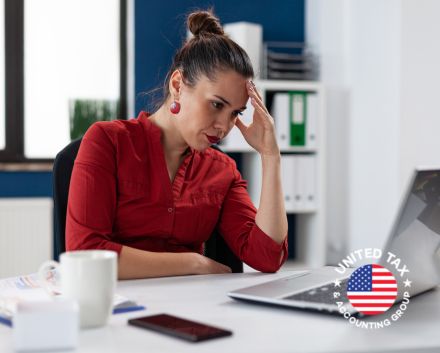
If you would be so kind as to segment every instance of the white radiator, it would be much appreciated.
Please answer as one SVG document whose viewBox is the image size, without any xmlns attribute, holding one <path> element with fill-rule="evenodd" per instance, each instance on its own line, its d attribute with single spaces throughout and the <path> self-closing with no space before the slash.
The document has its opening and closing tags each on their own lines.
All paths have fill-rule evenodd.
<svg viewBox="0 0 440 353">
<path fill-rule="evenodd" d="M 51 198 L 0 198 L 0 278 L 36 272 L 40 264 L 44 261 L 52 258 L 53 238 L 53 202 Z"/>
</svg>

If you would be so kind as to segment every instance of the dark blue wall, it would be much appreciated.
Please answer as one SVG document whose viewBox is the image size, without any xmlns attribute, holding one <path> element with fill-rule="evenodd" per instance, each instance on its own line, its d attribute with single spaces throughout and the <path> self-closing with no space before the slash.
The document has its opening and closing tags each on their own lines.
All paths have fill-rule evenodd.
<svg viewBox="0 0 440 353">
<path fill-rule="evenodd" d="M 175 52 L 181 45 L 183 40 L 186 36 L 186 29 L 185 24 L 186 14 L 197 8 L 206 9 L 213 4 L 215 14 L 219 17 L 222 23 L 245 21 L 263 24 L 263 41 L 304 41 L 304 0 L 273 0 L 269 1 L 261 0 L 226 0 L 210 1 L 169 0 L 163 1 L 135 0 L 135 75 L 136 115 L 149 102 L 148 97 L 138 94 L 157 87 L 162 84 Z"/>
<path fill-rule="evenodd" d="M 52 172 L 41 172 L 0 172 L 0 197 L 52 197 Z"/>
</svg>

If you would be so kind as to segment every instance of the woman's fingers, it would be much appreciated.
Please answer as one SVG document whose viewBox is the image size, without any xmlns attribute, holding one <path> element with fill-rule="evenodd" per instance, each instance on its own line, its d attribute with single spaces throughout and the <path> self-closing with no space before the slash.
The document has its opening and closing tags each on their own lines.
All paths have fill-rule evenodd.
<svg viewBox="0 0 440 353">
<path fill-rule="evenodd" d="M 231 268 L 225 265 L 221 264 L 220 263 L 221 267 L 221 273 L 230 273 L 232 272 Z"/>
<path fill-rule="evenodd" d="M 256 89 L 250 88 L 249 90 L 249 94 L 250 98 L 255 100 L 255 101 L 260 104 L 258 105 L 264 106 L 264 105 L 261 98 L 258 96 L 255 90 Z"/>
<path fill-rule="evenodd" d="M 265 114 L 269 114 L 264 104 L 260 95 L 253 84 L 249 83 L 248 84 L 248 88 L 249 96 L 252 100 L 253 97 L 255 104 L 254 103 L 254 107 L 256 103 L 262 110 Z"/>
<path fill-rule="evenodd" d="M 237 117 L 235 124 L 239 130 L 243 133 L 247 127 L 241 120 L 241 119 Z"/>
<path fill-rule="evenodd" d="M 250 81 L 250 85 L 249 83 L 250 88 L 254 91 L 257 97 L 262 101 L 262 98 L 254 83 L 252 82 L 254 81 Z"/>
<path fill-rule="evenodd" d="M 256 117 L 256 119 L 260 119 L 261 122 L 271 121 L 271 119 L 270 115 L 267 110 L 262 103 L 257 101 L 256 99 L 252 98 L 251 102 L 257 114 L 254 114 L 254 117 Z"/>
<path fill-rule="evenodd" d="M 231 268 L 214 260 L 211 260 L 211 267 L 210 272 L 213 273 L 230 273 L 232 272 Z"/>
</svg>

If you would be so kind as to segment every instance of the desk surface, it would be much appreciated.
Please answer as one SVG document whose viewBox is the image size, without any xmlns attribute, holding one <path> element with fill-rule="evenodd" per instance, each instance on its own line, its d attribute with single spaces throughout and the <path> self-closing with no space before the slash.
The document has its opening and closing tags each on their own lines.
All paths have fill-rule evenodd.
<svg viewBox="0 0 440 353">
<path fill-rule="evenodd" d="M 412 299 L 404 316 L 389 327 L 377 330 L 368 330 L 355 327 L 339 316 L 333 316 L 292 309 L 288 309 L 237 302 L 227 297 L 226 293 L 231 290 L 290 275 L 289 270 L 273 274 L 251 273 L 178 277 L 119 282 L 117 292 L 146 306 L 148 310 L 116 315 L 113 315 L 107 327 L 81 331 L 79 347 L 76 351 L 93 353 L 106 352 L 238 352 L 380 352 L 384 351 L 425 352 L 439 351 L 440 343 L 440 290 L 431 291 Z M 164 312 L 232 330 L 234 336 L 193 344 L 171 337 L 127 325 L 127 319 Z M 12 352 L 12 338 L 11 329 L 0 325 L 0 352 Z"/>
</svg>

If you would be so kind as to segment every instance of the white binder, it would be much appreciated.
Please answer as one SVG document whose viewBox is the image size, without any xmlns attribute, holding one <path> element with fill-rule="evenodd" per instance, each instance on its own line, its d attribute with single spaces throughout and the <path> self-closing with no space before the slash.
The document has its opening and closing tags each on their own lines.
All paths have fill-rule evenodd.
<svg viewBox="0 0 440 353">
<path fill-rule="evenodd" d="M 297 182 L 296 186 L 295 207 L 297 212 L 310 212 L 316 210 L 316 197 L 317 199 L 316 190 L 316 156 L 312 155 L 303 155 L 301 156 L 297 156 L 296 167 L 296 176 Z"/>
<path fill-rule="evenodd" d="M 278 144 L 281 149 L 290 147 L 290 126 L 289 107 L 289 103 L 290 95 L 287 93 L 277 93 L 274 95 L 273 102 L 271 112 L 271 116 L 273 117 L 275 124 L 275 129 L 276 131 Z"/>
<path fill-rule="evenodd" d="M 294 176 L 296 158 L 292 155 L 281 155 L 281 173 L 282 185 L 284 197 L 286 212 L 295 212 L 295 174 Z"/>
<path fill-rule="evenodd" d="M 317 148 L 317 142 L 318 136 L 317 131 L 319 108 L 319 102 L 317 94 L 313 93 L 308 93 L 306 99 L 307 103 L 306 133 L 306 147 L 312 149 Z"/>
<path fill-rule="evenodd" d="M 297 155 L 295 157 L 296 161 L 294 174 L 295 178 L 295 195 L 294 208 L 296 212 L 300 212 L 304 209 L 304 205 L 306 182 L 305 178 L 306 174 L 305 168 L 304 157 L 305 156 Z"/>
</svg>

